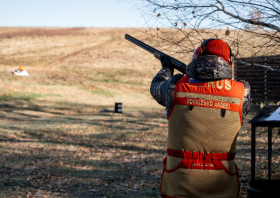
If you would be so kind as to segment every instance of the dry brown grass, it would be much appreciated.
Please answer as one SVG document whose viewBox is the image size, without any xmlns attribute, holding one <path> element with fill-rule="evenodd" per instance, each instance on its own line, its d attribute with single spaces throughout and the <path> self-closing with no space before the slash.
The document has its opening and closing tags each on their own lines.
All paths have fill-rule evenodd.
<svg viewBox="0 0 280 198">
<path fill-rule="evenodd" d="M 31 72 L 31 78 L 24 79 L 26 83 L 29 81 L 36 81 L 46 83 L 56 83 L 61 80 L 63 84 L 76 84 L 89 85 L 93 81 L 116 82 L 148 85 L 160 66 L 159 62 L 150 54 L 129 42 L 124 39 L 124 34 L 127 33 L 136 35 L 140 32 L 128 29 L 85 29 L 80 31 L 82 34 L 68 36 L 40 37 L 33 38 L 29 37 L 19 37 L 8 39 L 3 39 L 0 44 L 1 56 L 1 60 L 0 67 L 3 72 L 5 70 L 9 71 L 21 64 L 25 64 L 28 71 Z M 78 51 L 82 51 L 78 54 L 68 58 L 57 64 L 52 69 L 41 70 L 46 65 Z M 91 50 L 82 50 L 89 48 Z"/>
<path fill-rule="evenodd" d="M 165 154 L 167 129 L 164 108 L 157 104 L 150 95 L 149 88 L 151 80 L 161 67 L 159 61 L 150 54 L 124 39 L 125 32 L 144 41 L 145 37 L 140 31 L 131 29 L 106 29 L 90 28 L 80 29 L 74 34 L 69 34 L 46 36 L 31 36 L 23 32 L 33 31 L 22 28 L 0 28 L 0 34 L 7 32 L 18 32 L 17 36 L 2 38 L 0 44 L 0 119 L 0 197 L 7 197 L 149 197 L 159 197 L 159 180 L 162 168 L 161 161 Z M 237 164 L 239 165 L 242 179 L 242 197 L 246 196 L 246 183 L 250 177 L 249 157 L 250 153 L 250 127 L 247 120 L 255 115 L 258 109 L 250 114 L 242 128 L 238 142 Z M 112 118 L 110 113 L 104 113 L 100 110 L 108 109 L 112 110 L 115 102 L 122 102 L 124 106 L 124 118 L 117 114 Z M 24 63 L 30 77 L 24 77 L 12 76 L 11 71 Z M 258 176 L 264 176 L 265 171 L 262 167 L 266 159 L 262 159 L 261 164 L 258 168 Z M 46 68 L 45 66 L 57 60 L 63 60 Z M 280 158 L 275 158 L 273 162 L 278 163 Z M 68 54 L 75 54 L 64 59 Z M 261 142 L 264 143 L 264 133 Z M 280 176 L 274 172 L 274 177 Z"/>
<path fill-rule="evenodd" d="M 41 36 L 48 37 L 58 36 L 73 35 L 77 35 L 85 28 L 30 28 L 18 29 L 14 28 L 13 31 L 7 31 L 7 30 L 0 33 L 0 39 L 10 39 L 16 37 L 33 37 L 31 38 L 38 37 L 43 37 Z"/>
</svg>

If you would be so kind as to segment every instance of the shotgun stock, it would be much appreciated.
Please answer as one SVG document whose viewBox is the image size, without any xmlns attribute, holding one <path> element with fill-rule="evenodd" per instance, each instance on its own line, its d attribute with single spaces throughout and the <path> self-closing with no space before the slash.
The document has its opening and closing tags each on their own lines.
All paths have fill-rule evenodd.
<svg viewBox="0 0 280 198">
<path fill-rule="evenodd" d="M 182 62 L 160 51 L 154 48 L 131 36 L 127 34 L 125 34 L 125 39 L 126 39 L 131 42 L 135 44 L 149 52 L 153 54 L 154 54 L 155 57 L 160 60 L 160 56 L 166 56 L 173 62 L 174 68 L 175 69 L 185 74 L 186 72 L 184 68 L 186 65 Z"/>
</svg>

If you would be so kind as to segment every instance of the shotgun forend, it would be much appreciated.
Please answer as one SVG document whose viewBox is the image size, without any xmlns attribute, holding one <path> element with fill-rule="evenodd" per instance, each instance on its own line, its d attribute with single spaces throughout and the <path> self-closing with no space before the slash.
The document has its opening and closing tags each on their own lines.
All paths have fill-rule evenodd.
<svg viewBox="0 0 280 198">
<path fill-rule="evenodd" d="M 173 63 L 174 64 L 174 68 L 179 71 L 185 74 L 186 72 L 184 68 L 186 65 L 182 62 L 172 57 L 167 55 L 160 51 L 154 48 L 131 36 L 127 34 L 125 34 L 125 39 L 126 39 L 131 42 L 135 44 L 149 52 L 153 54 L 154 54 L 155 57 L 160 60 L 160 56 L 163 55 L 167 56 Z"/>
</svg>

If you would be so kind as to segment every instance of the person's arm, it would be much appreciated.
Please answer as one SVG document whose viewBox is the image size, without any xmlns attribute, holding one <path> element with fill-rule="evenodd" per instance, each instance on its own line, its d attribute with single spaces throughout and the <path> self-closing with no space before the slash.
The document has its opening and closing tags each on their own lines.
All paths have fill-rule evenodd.
<svg viewBox="0 0 280 198">
<path fill-rule="evenodd" d="M 151 84 L 150 91 L 151 94 L 156 101 L 163 106 L 166 107 L 166 111 L 167 115 L 168 115 L 172 107 L 174 98 L 174 91 L 176 82 L 184 75 L 180 74 L 177 74 L 173 76 L 174 68 L 173 70 L 172 64 L 168 58 L 167 57 L 163 57 L 162 56 L 161 61 L 163 67 L 157 74 L 153 79 Z"/>
<path fill-rule="evenodd" d="M 240 80 L 244 85 L 245 86 L 245 90 L 243 102 L 242 111 L 242 119 L 244 118 L 249 111 L 251 107 L 251 91 L 250 86 L 248 82 L 244 80 Z"/>
</svg>

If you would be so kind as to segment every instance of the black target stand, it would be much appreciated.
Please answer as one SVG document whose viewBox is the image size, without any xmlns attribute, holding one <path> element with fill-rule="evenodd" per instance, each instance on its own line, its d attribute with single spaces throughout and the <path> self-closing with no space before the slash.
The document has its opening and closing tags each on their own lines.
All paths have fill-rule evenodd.
<svg viewBox="0 0 280 198">
<path fill-rule="evenodd" d="M 250 198 L 268 197 L 271 198 L 275 197 L 280 198 L 280 190 L 279 188 L 280 184 L 280 180 L 271 180 L 271 167 L 272 145 L 272 127 L 280 127 L 280 106 L 274 105 L 275 106 L 269 105 L 263 108 L 249 123 L 251 123 L 251 182 L 248 183 L 247 190 L 247 197 Z M 256 141 L 255 132 L 257 127 L 268 127 L 268 180 L 255 180 L 255 151 Z"/>
<path fill-rule="evenodd" d="M 123 113 L 122 108 L 122 103 L 115 103 L 115 107 L 113 115 L 115 113 L 121 113 L 122 114 Z"/>
</svg>

